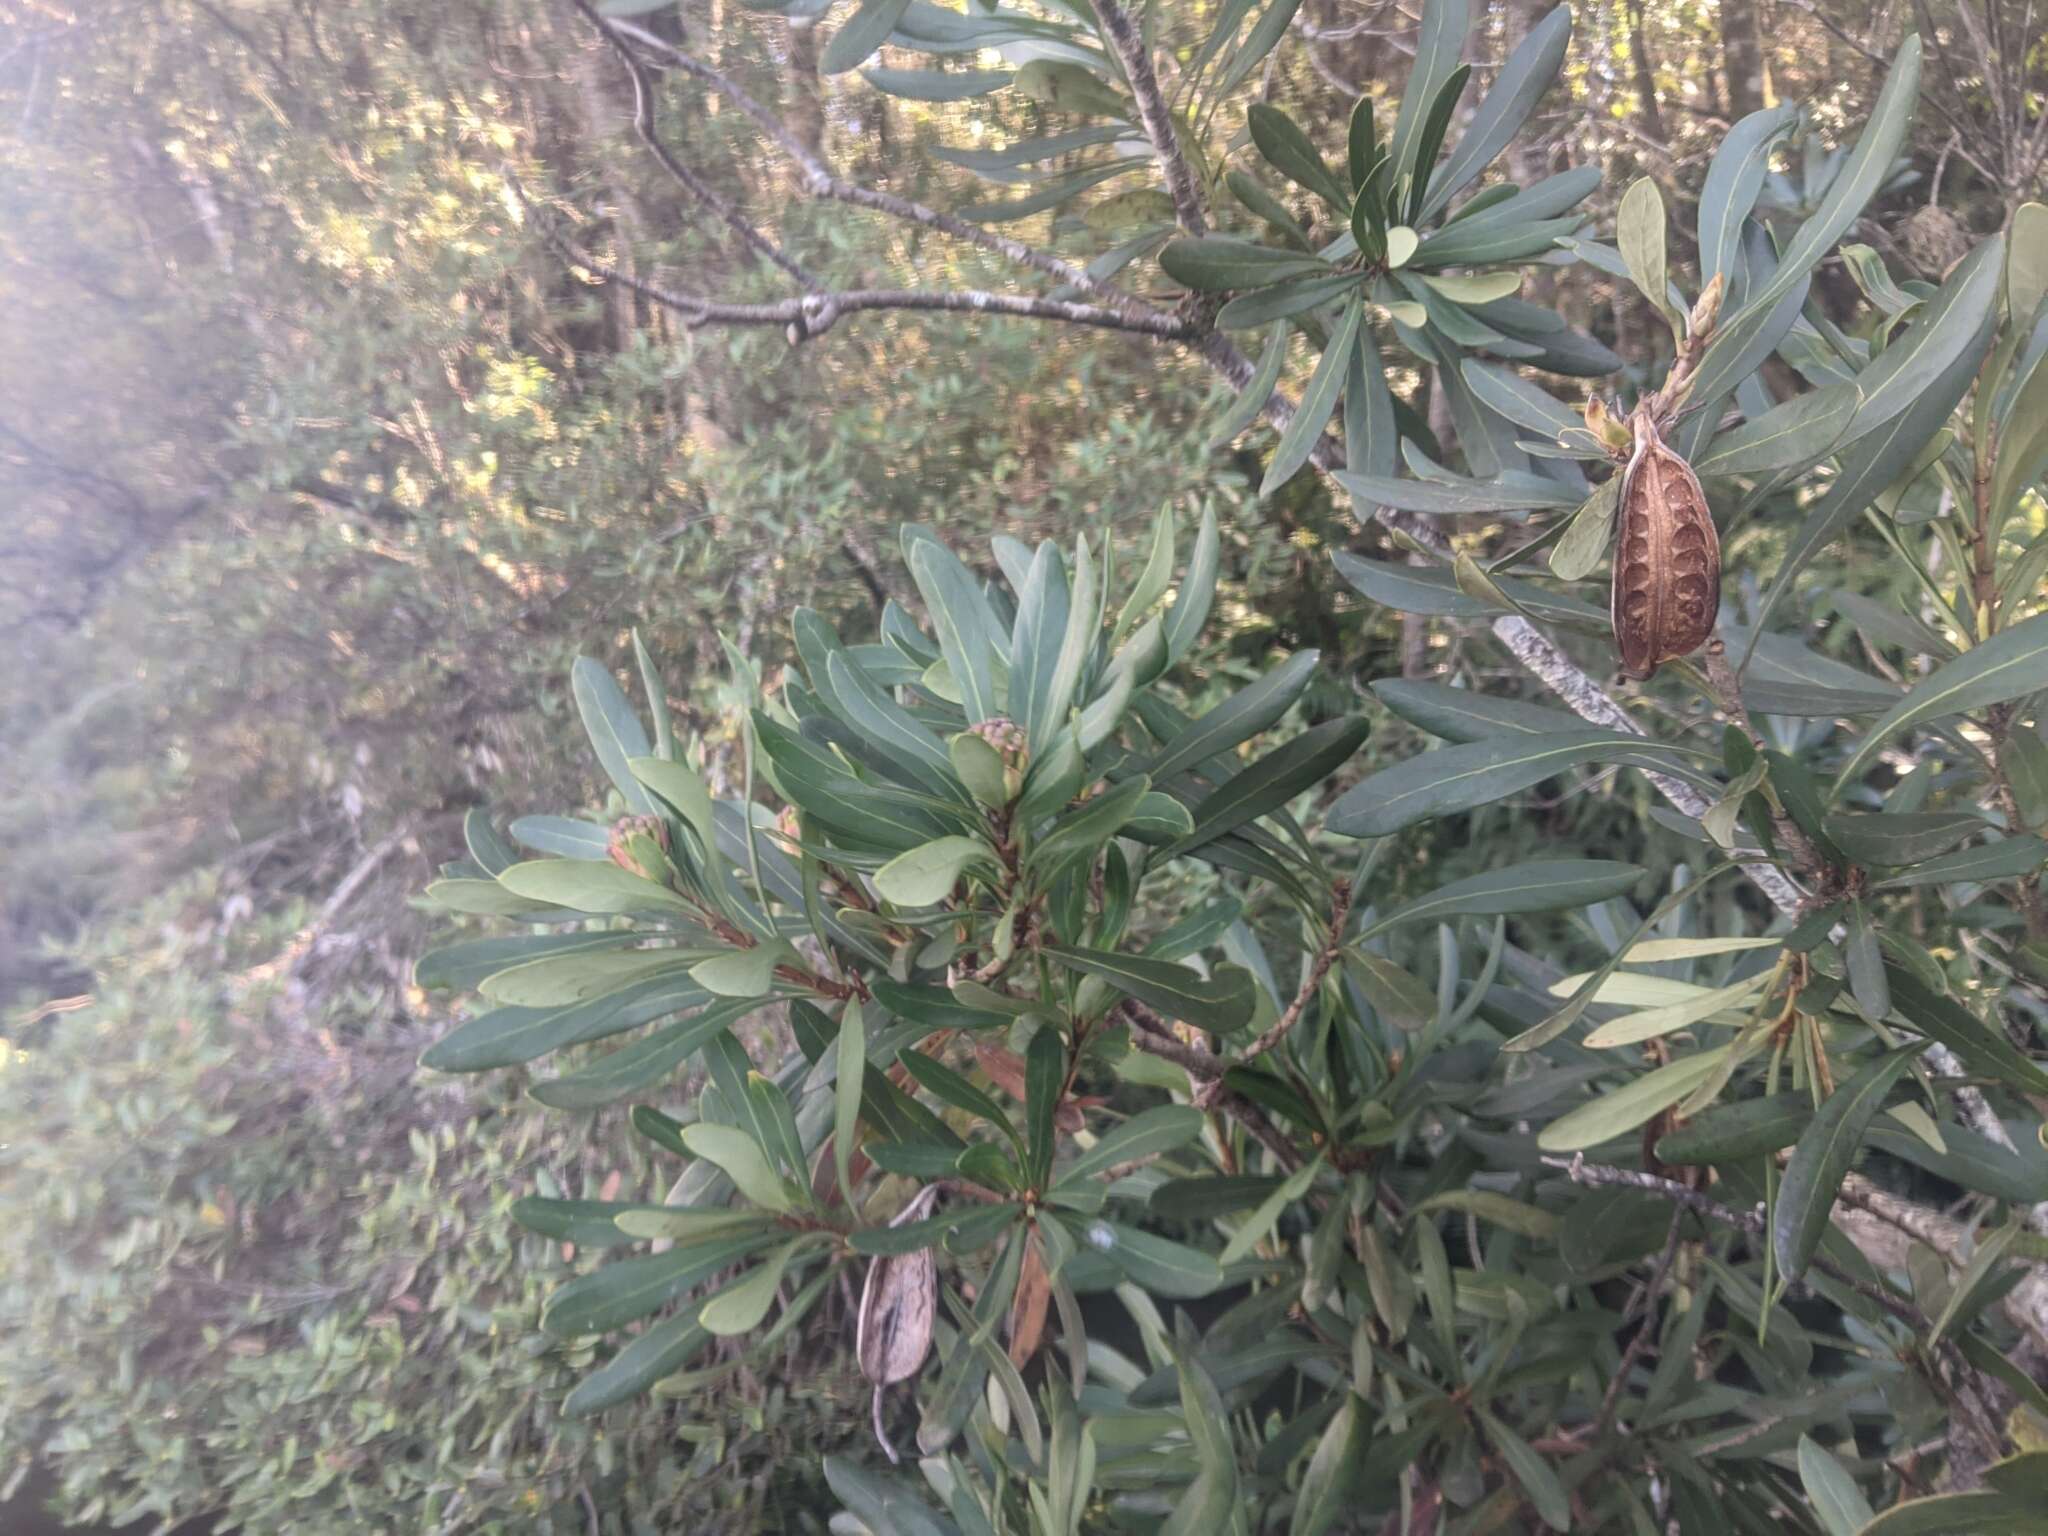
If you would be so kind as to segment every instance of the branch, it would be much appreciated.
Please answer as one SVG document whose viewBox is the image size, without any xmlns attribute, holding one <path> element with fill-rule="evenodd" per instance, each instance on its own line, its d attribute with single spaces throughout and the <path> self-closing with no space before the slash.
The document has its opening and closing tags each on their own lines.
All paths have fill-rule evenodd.
<svg viewBox="0 0 2048 1536">
<path fill-rule="evenodd" d="M 1105 36 L 1119 60 L 1133 92 L 1142 125 L 1159 161 L 1175 210 L 1177 224 L 1189 235 L 1199 237 L 1208 233 L 1200 195 L 1174 131 L 1172 119 L 1139 30 L 1120 0 L 1091 0 Z"/>
<path fill-rule="evenodd" d="M 1344 929 L 1352 901 L 1352 888 L 1348 881 L 1340 880 L 1334 883 L 1332 909 L 1324 941 L 1309 972 L 1291 1003 L 1271 1027 L 1254 1042 L 1239 1059 L 1240 1064 L 1247 1063 L 1276 1046 L 1289 1033 L 1320 988 L 1343 944 Z"/>
</svg>

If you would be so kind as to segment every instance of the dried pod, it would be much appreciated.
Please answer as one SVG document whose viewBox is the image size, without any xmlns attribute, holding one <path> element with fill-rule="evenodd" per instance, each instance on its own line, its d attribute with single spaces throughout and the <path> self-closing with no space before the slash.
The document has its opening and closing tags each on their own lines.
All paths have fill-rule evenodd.
<svg viewBox="0 0 2048 1536">
<path fill-rule="evenodd" d="M 872 1415 L 877 1439 L 893 1464 L 900 1459 L 885 1434 L 881 1414 L 883 1393 L 888 1386 L 911 1377 L 920 1369 L 930 1348 L 937 1297 L 936 1268 L 931 1248 L 907 1254 L 877 1257 L 871 1262 L 863 1287 L 857 1327 L 856 1352 L 862 1372 L 873 1385 Z M 892 1227 L 923 1219 L 939 1192 L 937 1186 L 927 1186 L 891 1222 Z"/>
<path fill-rule="evenodd" d="M 1647 404 L 1638 407 L 1630 421 L 1635 445 L 1622 482 L 1612 596 L 1612 622 L 1625 674 L 1637 680 L 1647 679 L 1664 662 L 1689 654 L 1712 636 L 1719 608 L 1721 563 L 1718 536 L 1699 480 L 1685 460 L 1664 444 Z"/>
</svg>

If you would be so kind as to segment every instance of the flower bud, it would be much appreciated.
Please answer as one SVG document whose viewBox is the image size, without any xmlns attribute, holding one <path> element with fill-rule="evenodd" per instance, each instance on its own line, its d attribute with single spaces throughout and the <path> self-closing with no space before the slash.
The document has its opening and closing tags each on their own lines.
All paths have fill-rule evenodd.
<svg viewBox="0 0 2048 1536">
<path fill-rule="evenodd" d="M 670 885 L 674 873 L 668 854 L 670 835 L 665 819 L 657 816 L 624 816 L 612 827 L 607 850 L 610 860 L 623 869 L 655 884 Z"/>
<path fill-rule="evenodd" d="M 1702 339 L 1710 333 L 1718 318 L 1725 291 L 1725 274 L 1717 273 L 1702 291 L 1691 312 L 1688 321 L 1688 337 L 1696 341 Z"/>
<path fill-rule="evenodd" d="M 1030 759 L 1027 735 L 1023 728 L 1013 721 L 1002 717 L 993 717 L 969 727 L 968 733 L 993 747 L 1001 757 L 1004 774 L 1005 803 L 1014 801 L 1021 790 Z"/>
</svg>

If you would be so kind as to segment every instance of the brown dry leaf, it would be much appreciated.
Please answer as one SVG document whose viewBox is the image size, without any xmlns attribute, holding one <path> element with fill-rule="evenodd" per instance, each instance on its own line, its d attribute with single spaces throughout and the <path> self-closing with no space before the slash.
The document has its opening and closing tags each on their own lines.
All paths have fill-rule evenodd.
<svg viewBox="0 0 2048 1536">
<path fill-rule="evenodd" d="M 1051 1282 L 1043 1263 L 1041 1241 L 1034 1228 L 1026 1247 L 1008 1323 L 1009 1355 L 1012 1363 L 1021 1370 L 1039 1348 L 1043 1335 L 1051 1293 Z"/>
<path fill-rule="evenodd" d="M 1664 444 L 1647 402 L 1630 418 L 1635 448 L 1623 478 L 1612 594 L 1612 622 L 1625 674 L 1638 680 L 1648 679 L 1663 662 L 1690 654 L 1712 636 L 1720 602 L 1721 559 L 1718 535 L 1699 480 L 1685 460 Z"/>
</svg>

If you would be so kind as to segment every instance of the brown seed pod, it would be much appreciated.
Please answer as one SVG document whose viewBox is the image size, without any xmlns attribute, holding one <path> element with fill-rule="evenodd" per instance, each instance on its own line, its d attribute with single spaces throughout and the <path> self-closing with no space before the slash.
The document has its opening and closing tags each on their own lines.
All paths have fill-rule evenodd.
<svg viewBox="0 0 2048 1536">
<path fill-rule="evenodd" d="M 1637 680 L 1648 679 L 1663 662 L 1690 654 L 1712 636 L 1719 608 L 1721 563 L 1718 535 L 1699 480 L 1685 460 L 1664 444 L 1647 404 L 1638 407 L 1630 421 L 1635 445 L 1622 481 L 1612 595 L 1612 622 L 1625 674 Z"/>
<path fill-rule="evenodd" d="M 857 1327 L 856 1351 L 861 1370 L 873 1386 L 872 1413 L 876 1437 L 893 1464 L 900 1459 L 884 1432 L 881 1412 L 884 1389 L 917 1373 L 929 1351 L 937 1297 L 936 1270 L 932 1249 L 926 1248 L 909 1254 L 877 1257 L 871 1262 L 863 1287 Z M 927 1186 L 890 1223 L 894 1227 L 923 1219 L 939 1192 L 937 1186 Z"/>
</svg>

